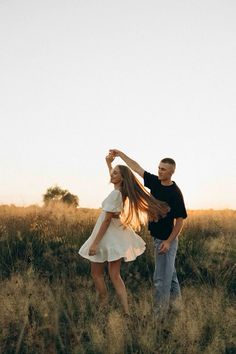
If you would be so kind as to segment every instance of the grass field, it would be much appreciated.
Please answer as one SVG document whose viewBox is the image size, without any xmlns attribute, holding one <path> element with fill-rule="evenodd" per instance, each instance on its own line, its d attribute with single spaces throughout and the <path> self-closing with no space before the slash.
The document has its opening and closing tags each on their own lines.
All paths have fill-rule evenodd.
<svg viewBox="0 0 236 354">
<path fill-rule="evenodd" d="M 165 323 L 158 323 L 153 313 L 152 276 L 154 267 L 153 250 L 153 242 L 146 229 L 140 231 L 147 244 L 147 251 L 135 261 L 122 264 L 122 275 L 127 287 L 132 315 L 130 320 L 124 320 L 120 306 L 113 288 L 107 276 L 107 285 L 109 289 L 109 306 L 105 311 L 99 308 L 93 284 L 90 276 L 89 263 L 78 255 L 78 248 L 90 235 L 99 211 L 90 209 L 71 209 L 58 206 L 53 208 L 1 206 L 0 211 L 0 335 L 0 353 L 61 354 L 104 354 L 138 353 L 173 354 L 193 354 L 197 353 L 212 354 L 235 354 L 236 311 L 234 306 L 235 300 L 236 220 L 236 211 L 231 210 L 217 211 L 190 211 L 180 238 L 176 265 L 182 289 L 182 311 L 172 311 Z"/>
</svg>

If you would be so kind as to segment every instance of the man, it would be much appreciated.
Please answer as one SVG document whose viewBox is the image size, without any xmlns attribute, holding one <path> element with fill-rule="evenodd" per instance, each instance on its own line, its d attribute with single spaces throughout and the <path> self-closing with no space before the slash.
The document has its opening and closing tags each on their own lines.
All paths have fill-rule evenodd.
<svg viewBox="0 0 236 354">
<path fill-rule="evenodd" d="M 184 220 L 187 216 L 184 200 L 181 192 L 175 182 L 171 179 L 176 167 L 175 161 L 170 158 L 165 158 L 161 160 L 158 169 L 158 176 L 145 171 L 138 163 L 130 158 L 122 152 L 116 149 L 111 149 L 110 153 L 121 158 L 130 168 L 144 179 L 144 185 L 149 188 L 152 195 L 157 199 L 167 202 L 171 209 L 165 218 L 161 219 L 157 222 L 149 222 L 148 228 L 154 240 L 155 248 L 155 269 L 153 278 L 154 282 L 154 291 L 155 309 L 158 316 L 162 319 L 166 314 L 169 306 L 169 302 L 181 297 L 181 292 L 175 268 L 175 261 L 178 245 L 178 236 L 182 229 Z"/>
</svg>

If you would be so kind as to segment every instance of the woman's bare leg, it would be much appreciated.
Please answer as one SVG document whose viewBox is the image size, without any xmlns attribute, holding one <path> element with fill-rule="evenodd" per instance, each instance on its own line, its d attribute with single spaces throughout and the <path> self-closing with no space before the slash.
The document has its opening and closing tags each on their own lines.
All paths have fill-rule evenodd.
<svg viewBox="0 0 236 354">
<path fill-rule="evenodd" d="M 111 262 L 108 263 L 108 265 L 109 275 L 117 293 L 120 299 L 122 305 L 126 314 L 129 314 L 128 301 L 127 297 L 127 293 L 125 285 L 121 277 L 120 273 L 121 259 L 119 259 L 119 260 Z"/>
<path fill-rule="evenodd" d="M 91 262 L 91 274 L 94 281 L 96 290 L 99 296 L 100 300 L 102 304 L 105 304 L 107 299 L 107 290 L 104 278 L 104 263 L 101 263 Z"/>
</svg>

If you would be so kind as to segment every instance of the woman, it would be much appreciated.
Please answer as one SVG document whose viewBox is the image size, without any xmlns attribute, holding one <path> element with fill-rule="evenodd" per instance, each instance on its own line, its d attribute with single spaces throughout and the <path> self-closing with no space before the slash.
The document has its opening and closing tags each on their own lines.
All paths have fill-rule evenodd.
<svg viewBox="0 0 236 354">
<path fill-rule="evenodd" d="M 110 175 L 110 180 L 114 185 L 114 189 L 102 203 L 102 212 L 97 221 L 91 235 L 79 250 L 79 254 L 85 258 L 89 259 L 91 263 L 91 273 L 98 293 L 103 303 L 107 298 L 107 291 L 104 279 L 104 264 L 108 261 L 108 269 L 110 278 L 119 297 L 124 310 L 125 314 L 129 314 L 127 295 L 125 285 L 121 277 L 120 272 L 121 261 L 123 257 L 125 262 L 133 261 L 137 257 L 145 251 L 145 243 L 140 236 L 135 233 L 131 227 L 138 229 L 146 222 L 147 216 L 150 220 L 157 221 L 160 217 L 165 217 L 169 209 L 167 204 L 157 200 L 148 193 L 127 166 L 118 165 L 113 169 L 111 164 L 114 159 L 113 155 L 109 154 L 106 159 Z"/>
</svg>

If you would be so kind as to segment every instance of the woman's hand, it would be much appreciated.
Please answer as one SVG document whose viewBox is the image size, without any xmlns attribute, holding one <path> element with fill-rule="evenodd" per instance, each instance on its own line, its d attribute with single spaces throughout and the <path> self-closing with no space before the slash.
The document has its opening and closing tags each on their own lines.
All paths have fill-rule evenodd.
<svg viewBox="0 0 236 354">
<path fill-rule="evenodd" d="M 114 154 L 110 153 L 106 156 L 106 162 L 108 163 L 112 163 L 115 158 Z"/>
<path fill-rule="evenodd" d="M 93 256 L 96 255 L 98 247 L 99 246 L 95 243 L 92 243 L 89 249 L 89 256 Z"/>
</svg>

